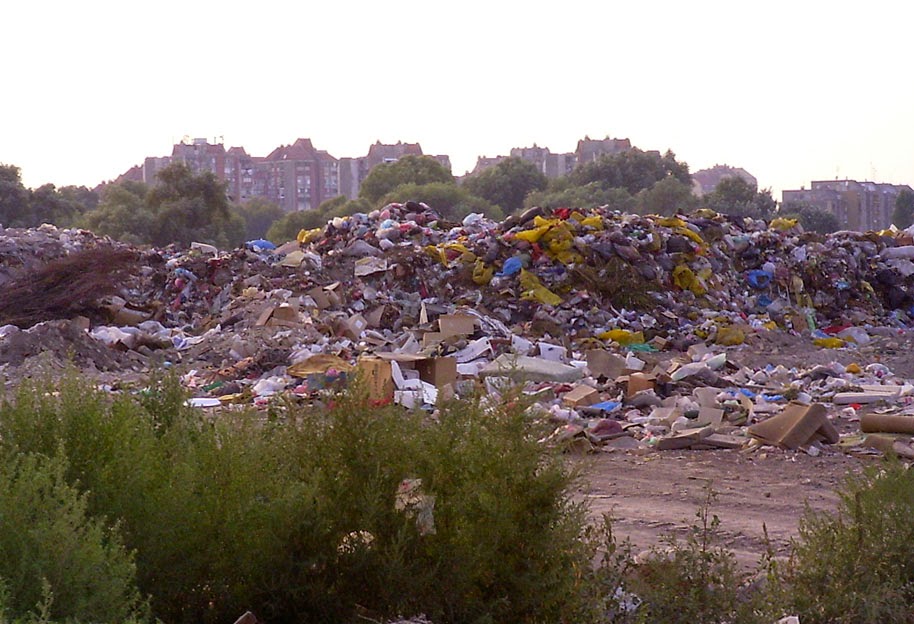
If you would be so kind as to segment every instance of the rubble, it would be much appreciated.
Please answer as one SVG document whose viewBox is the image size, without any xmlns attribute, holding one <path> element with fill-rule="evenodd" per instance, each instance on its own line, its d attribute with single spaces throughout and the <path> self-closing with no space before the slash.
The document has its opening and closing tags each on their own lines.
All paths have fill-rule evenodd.
<svg viewBox="0 0 914 624">
<path fill-rule="evenodd" d="M 496 402 L 509 384 L 520 385 L 534 416 L 550 419 L 559 434 L 549 439 L 584 450 L 755 449 L 767 445 L 811 451 L 864 431 L 914 434 L 914 427 L 871 424 L 911 418 L 914 370 L 893 370 L 883 362 L 911 339 L 914 298 L 911 232 L 840 232 L 827 237 L 806 233 L 792 222 L 734 220 L 706 211 L 674 217 L 640 216 L 604 210 L 540 209 L 497 223 L 476 214 L 450 224 L 424 205 L 409 201 L 366 214 L 337 218 L 279 247 L 261 239 L 229 252 L 198 243 L 188 249 L 135 249 L 83 231 L 42 228 L 0 231 L 0 362 L 7 385 L 14 385 L 40 351 L 58 365 L 70 359 L 112 388 L 161 366 L 174 367 L 199 406 L 247 405 L 262 409 L 278 398 L 310 401 L 361 376 L 371 400 L 434 412 L 437 401 L 478 393 Z M 862 441 L 834 448 L 866 449 Z"/>
</svg>

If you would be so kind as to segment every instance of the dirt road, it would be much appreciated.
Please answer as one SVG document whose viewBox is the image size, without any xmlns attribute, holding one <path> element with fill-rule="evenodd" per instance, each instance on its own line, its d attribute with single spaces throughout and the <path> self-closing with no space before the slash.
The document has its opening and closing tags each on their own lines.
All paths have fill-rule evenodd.
<svg viewBox="0 0 914 624">
<path fill-rule="evenodd" d="M 664 535 L 684 536 L 689 526 L 697 522 L 696 513 L 706 497 L 708 485 L 717 495 L 710 511 L 721 519 L 719 530 L 723 545 L 734 552 L 742 565 L 751 568 L 765 551 L 764 526 L 778 555 L 786 555 L 806 504 L 817 510 L 835 510 L 839 499 L 835 491 L 849 471 L 857 471 L 874 460 L 846 455 L 838 450 L 829 450 L 816 458 L 801 452 L 772 450 L 747 454 L 736 451 L 701 451 L 655 452 L 639 456 L 622 452 L 602 453 L 583 459 L 587 472 L 587 484 L 580 493 L 590 504 L 594 518 L 608 512 L 614 519 L 614 529 L 619 538 L 630 538 L 636 553 L 658 543 Z"/>
</svg>

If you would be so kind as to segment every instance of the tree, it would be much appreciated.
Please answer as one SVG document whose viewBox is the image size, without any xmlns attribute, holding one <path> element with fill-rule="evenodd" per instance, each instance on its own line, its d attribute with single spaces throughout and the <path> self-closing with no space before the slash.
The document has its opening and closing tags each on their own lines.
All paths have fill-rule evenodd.
<svg viewBox="0 0 914 624">
<path fill-rule="evenodd" d="M 183 163 L 173 163 L 160 171 L 157 176 L 157 183 L 146 196 L 146 205 L 155 217 L 150 239 L 152 244 L 161 246 L 176 243 L 184 247 L 195 241 L 224 245 L 227 238 L 225 227 L 230 220 L 229 207 L 225 185 L 210 172 L 195 174 Z"/>
<path fill-rule="evenodd" d="M 422 185 L 432 183 L 454 183 L 454 179 L 451 173 L 435 159 L 428 156 L 418 156 L 410 155 L 399 159 L 395 162 L 379 164 L 372 169 L 361 185 L 359 196 L 376 205 L 386 195 L 399 186 L 405 184 L 413 184 Z"/>
<path fill-rule="evenodd" d="M 625 189 L 619 188 L 603 189 L 598 182 L 592 182 L 583 186 L 571 186 L 560 183 L 551 186 L 551 190 L 543 192 L 531 192 L 525 200 L 525 207 L 540 206 L 546 208 L 564 208 L 588 209 L 605 206 L 612 210 L 623 212 L 634 212 L 636 204 L 635 200 Z"/>
<path fill-rule="evenodd" d="M 665 216 L 671 216 L 676 214 L 689 212 L 696 206 L 698 201 L 692 192 L 692 188 L 675 177 L 668 177 L 656 182 L 651 188 L 640 191 L 636 197 L 638 212 L 642 214 L 655 214 Z"/>
<path fill-rule="evenodd" d="M 425 184 L 407 184 L 401 185 L 383 197 L 380 203 L 385 205 L 392 202 L 403 203 L 410 201 L 423 202 L 436 211 L 443 218 L 454 221 L 460 220 L 470 213 L 481 213 L 493 219 L 499 220 L 504 217 L 503 211 L 498 207 L 477 196 L 470 194 L 467 190 L 452 183 L 436 182 Z"/>
<path fill-rule="evenodd" d="M 662 157 L 656 152 L 647 152 L 637 149 L 632 149 L 621 153 L 601 156 L 598 160 L 580 165 L 571 172 L 568 177 L 573 186 L 584 186 L 591 183 L 598 183 L 602 189 L 624 188 L 632 197 L 643 190 L 649 189 L 656 183 L 670 176 L 688 186 L 692 183 L 687 164 L 676 161 L 673 151 L 668 151 Z"/>
<path fill-rule="evenodd" d="M 900 229 L 906 229 L 914 224 L 914 192 L 907 188 L 903 188 L 896 197 L 894 209 L 892 217 L 892 223 Z"/>
<path fill-rule="evenodd" d="M 276 203 L 260 197 L 255 197 L 235 206 L 234 212 L 243 218 L 245 222 L 247 239 L 259 239 L 264 237 L 271 226 L 285 215 L 283 211 Z"/>
<path fill-rule="evenodd" d="M 840 227 L 840 222 L 835 214 L 827 210 L 815 206 L 807 202 L 787 202 L 780 207 L 779 212 L 779 216 L 799 220 L 805 231 L 815 232 L 821 234 L 828 234 L 837 231 Z"/>
<path fill-rule="evenodd" d="M 72 225 L 82 211 L 82 205 L 75 201 L 71 201 L 58 191 L 53 184 L 46 184 L 30 192 L 28 226 L 35 227 L 44 223 L 49 223 L 64 227 Z"/>
<path fill-rule="evenodd" d="M 69 202 L 79 207 L 78 212 L 83 213 L 90 211 L 96 208 L 100 201 L 100 197 L 97 192 L 84 186 L 77 186 L 69 185 L 57 189 L 60 196 Z"/>
<path fill-rule="evenodd" d="M 17 166 L 0 164 L 0 223 L 7 227 L 27 227 L 29 212 L 29 192 L 23 185 L 21 181 L 21 171 Z"/>
<path fill-rule="evenodd" d="M 79 225 L 99 235 L 106 236 L 133 244 L 148 243 L 153 221 L 153 216 L 146 207 L 145 199 L 148 192 L 148 186 L 140 182 L 126 181 L 121 183 L 108 185 L 104 190 L 98 207 L 82 215 L 78 221 Z"/>
<path fill-rule="evenodd" d="M 511 157 L 480 173 L 465 180 L 462 186 L 472 194 L 502 208 L 504 212 L 509 213 L 523 208 L 525 197 L 532 191 L 542 191 L 547 187 L 548 179 L 534 164 L 515 157 Z"/>
<path fill-rule="evenodd" d="M 735 217 L 749 217 L 755 219 L 769 219 L 775 214 L 776 203 L 771 194 L 770 188 L 758 191 L 756 187 L 737 175 L 723 178 L 712 192 L 705 195 L 703 199 L 706 206 L 720 213 Z"/>
<path fill-rule="evenodd" d="M 369 213 L 372 209 L 371 205 L 366 199 L 349 200 L 344 194 L 324 201 L 314 210 L 299 211 L 287 214 L 273 223 L 266 235 L 267 239 L 278 244 L 295 239 L 300 231 L 322 227 L 330 220 L 336 217 L 343 217 L 359 213 Z"/>
</svg>

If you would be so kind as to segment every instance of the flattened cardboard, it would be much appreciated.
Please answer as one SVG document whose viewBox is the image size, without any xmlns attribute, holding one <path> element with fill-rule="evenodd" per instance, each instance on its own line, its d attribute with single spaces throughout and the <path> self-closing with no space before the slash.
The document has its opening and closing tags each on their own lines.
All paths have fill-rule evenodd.
<svg viewBox="0 0 914 624">
<path fill-rule="evenodd" d="M 626 368 L 624 359 L 604 349 L 594 349 L 586 351 L 585 356 L 589 370 L 595 376 L 601 376 L 611 379 L 615 379 L 623 374 Z"/>
<path fill-rule="evenodd" d="M 297 327 L 301 325 L 300 317 L 296 309 L 287 305 L 271 306 L 264 309 L 259 316 L 255 324 L 259 326 Z"/>
<path fill-rule="evenodd" d="M 674 435 L 661 438 L 657 444 L 657 450 L 678 450 L 690 448 L 695 444 L 699 443 L 714 433 L 713 428 L 711 426 L 684 430 Z"/>
<path fill-rule="evenodd" d="M 386 310 L 386 305 L 381 305 L 368 312 L 365 316 L 369 326 L 375 328 L 380 327 L 383 316 Z"/>
<path fill-rule="evenodd" d="M 306 294 L 314 300 L 318 308 L 322 310 L 329 308 L 332 304 L 331 299 L 325 289 L 320 287 L 316 287 L 309 290 Z"/>
<path fill-rule="evenodd" d="M 722 434 L 715 433 L 704 438 L 700 441 L 700 445 L 711 448 L 730 449 L 739 449 L 746 445 L 748 440 L 744 437 Z"/>
<path fill-rule="evenodd" d="M 831 444 L 838 443 L 839 435 L 836 429 L 827 419 L 825 407 L 821 404 L 806 405 L 796 402 L 791 402 L 782 412 L 766 420 L 749 427 L 748 433 L 764 442 L 790 449 L 795 449 L 818 440 Z"/>
<path fill-rule="evenodd" d="M 723 418 L 724 410 L 722 409 L 710 407 L 701 407 L 698 416 L 696 420 L 696 424 L 717 426 L 721 424 Z"/>
<path fill-rule="evenodd" d="M 464 314 L 450 314 L 438 316 L 439 332 L 445 337 L 457 335 L 471 335 L 475 333 L 476 318 L 470 315 Z"/>
</svg>

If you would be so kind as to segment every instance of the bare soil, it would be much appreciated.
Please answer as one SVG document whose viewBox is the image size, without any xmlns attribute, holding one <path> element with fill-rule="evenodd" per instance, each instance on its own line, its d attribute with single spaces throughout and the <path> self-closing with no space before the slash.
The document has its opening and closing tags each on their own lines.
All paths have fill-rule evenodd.
<svg viewBox="0 0 914 624">
<path fill-rule="evenodd" d="M 613 519 L 614 532 L 620 540 L 630 539 L 635 553 L 663 544 L 664 537 L 685 537 L 689 528 L 697 523 L 696 513 L 707 499 L 709 487 L 715 496 L 709 511 L 720 518 L 719 543 L 733 552 L 744 567 L 753 567 L 770 546 L 778 556 L 788 556 L 791 539 L 797 536 L 798 523 L 807 506 L 818 511 L 835 511 L 839 501 L 836 491 L 847 475 L 874 461 L 872 456 L 855 457 L 835 450 L 814 458 L 801 451 L 761 450 L 751 454 L 739 451 L 697 451 L 655 452 L 639 456 L 624 452 L 600 453 L 581 460 L 588 474 L 579 495 L 589 504 L 594 520 L 608 513 Z"/>
<path fill-rule="evenodd" d="M 847 476 L 879 460 L 880 454 L 847 453 L 836 447 L 824 447 L 816 458 L 801 450 L 790 451 L 764 447 L 751 452 L 735 450 L 697 451 L 603 451 L 582 459 L 587 484 L 579 493 L 589 504 L 594 519 L 610 513 L 617 538 L 630 539 L 635 553 L 662 544 L 663 537 L 684 537 L 697 520 L 696 513 L 706 499 L 709 486 L 715 495 L 710 511 L 720 518 L 719 533 L 721 544 L 733 551 L 741 565 L 752 568 L 766 551 L 765 530 L 771 546 L 779 557 L 789 555 L 790 540 L 796 537 L 799 522 L 807 507 L 819 511 L 836 511 L 840 499 L 836 491 Z M 746 345 L 728 351 L 728 358 L 739 366 L 762 367 L 769 363 L 804 369 L 836 361 L 846 365 L 855 362 L 863 366 L 875 362 L 887 365 L 899 378 L 914 379 L 914 333 L 886 328 L 870 329 L 872 342 L 859 348 L 833 350 L 810 347 L 809 339 L 778 332 L 753 335 Z M 837 419 L 835 423 L 843 435 L 859 433 L 859 422 Z"/>
</svg>

